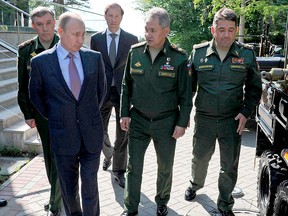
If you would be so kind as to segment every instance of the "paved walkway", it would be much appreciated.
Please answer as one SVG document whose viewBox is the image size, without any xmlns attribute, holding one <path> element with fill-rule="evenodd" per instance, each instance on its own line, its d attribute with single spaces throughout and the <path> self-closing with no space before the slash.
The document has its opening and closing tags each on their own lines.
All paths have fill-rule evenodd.
<svg viewBox="0 0 288 216">
<path fill-rule="evenodd" d="M 217 148 L 210 164 L 206 181 L 205 187 L 197 192 L 197 196 L 193 202 L 188 202 L 184 200 L 184 191 L 188 185 L 188 181 L 190 177 L 191 155 L 192 148 L 191 144 L 193 128 L 193 124 L 186 132 L 185 136 L 178 140 L 174 165 L 174 171 L 173 184 L 170 202 L 168 203 L 169 211 L 169 216 L 198 216 L 217 215 L 216 205 L 218 193 L 217 182 L 219 170 L 219 152 Z M 45 216 L 46 212 L 43 209 L 43 205 L 48 201 L 49 195 L 49 186 L 44 166 L 43 158 L 40 154 L 14 175 L 0 187 L 0 198 L 4 198 L 8 200 L 8 206 L 0 208 L 0 216 Z M 237 187 L 241 189 L 245 196 L 236 199 L 234 210 L 237 215 L 257 215 L 257 196 L 256 189 L 258 162 L 254 160 L 255 150 L 255 127 L 249 127 L 243 136 L 242 146 Z M 102 158 L 101 160 L 98 177 L 99 184 L 101 216 L 107 216 L 120 215 L 123 211 L 123 190 L 113 178 L 113 174 L 110 167 L 107 172 L 102 170 Z M 139 208 L 139 216 L 146 216 L 155 215 L 156 207 L 154 199 L 156 188 L 156 172 L 157 166 L 154 148 L 152 142 L 146 153 L 143 177 L 141 201 Z M 114 134 L 115 122 L 112 118 L 110 122 L 110 135 Z M 111 136 L 112 141 L 115 136 Z"/>
</svg>

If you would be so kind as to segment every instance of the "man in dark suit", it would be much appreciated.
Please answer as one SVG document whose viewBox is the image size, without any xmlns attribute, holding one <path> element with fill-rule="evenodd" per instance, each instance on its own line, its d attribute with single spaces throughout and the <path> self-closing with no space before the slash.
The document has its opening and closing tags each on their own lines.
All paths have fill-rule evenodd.
<svg viewBox="0 0 288 216">
<path fill-rule="evenodd" d="M 68 12 L 61 15 L 59 19 L 58 33 L 61 41 L 51 49 L 43 52 L 32 59 L 31 64 L 31 74 L 29 86 L 31 101 L 40 113 L 47 118 L 51 141 L 51 148 L 55 156 L 56 163 L 66 215 L 97 216 L 100 214 L 99 199 L 97 176 L 103 142 L 103 125 L 100 112 L 100 108 L 104 100 L 106 89 L 106 82 L 104 64 L 100 53 L 82 48 L 85 32 L 85 24 L 79 15 L 71 12 Z M 82 185 L 81 189 L 82 207 L 81 209 L 79 192 L 79 166 Z"/>
<path fill-rule="evenodd" d="M 104 127 L 104 136 L 103 153 L 105 157 L 103 163 L 103 170 L 107 170 L 111 163 L 111 159 L 113 155 L 113 162 L 112 171 L 114 172 L 114 176 L 120 186 L 124 188 L 125 184 L 125 179 L 124 174 L 126 170 L 127 158 L 127 133 L 121 129 L 119 114 L 120 104 L 121 84 L 127 57 L 129 51 L 131 46 L 132 45 L 138 42 L 137 37 L 121 29 L 120 26 L 124 13 L 122 7 L 116 3 L 106 5 L 105 10 L 105 19 L 108 27 L 105 31 L 96 33 L 91 38 L 91 49 L 101 52 L 105 65 L 105 70 L 107 82 L 107 94 L 103 105 L 101 111 Z M 114 144 L 114 150 L 111 144 L 108 133 L 108 127 L 109 121 L 113 107 L 114 107 L 116 116 L 116 138 Z M 114 51 L 111 45 L 114 41 Z"/>
</svg>

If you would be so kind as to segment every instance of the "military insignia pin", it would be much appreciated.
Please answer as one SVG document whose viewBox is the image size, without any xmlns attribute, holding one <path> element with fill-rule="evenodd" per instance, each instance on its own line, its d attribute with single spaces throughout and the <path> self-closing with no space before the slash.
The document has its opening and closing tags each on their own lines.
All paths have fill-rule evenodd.
<svg viewBox="0 0 288 216">
<path fill-rule="evenodd" d="M 167 57 L 166 64 L 170 64 L 169 63 L 171 60 L 171 58 L 169 57 Z"/>
<path fill-rule="evenodd" d="M 138 61 L 135 65 L 136 67 L 140 67 L 141 65 L 140 61 L 139 63 Z"/>
<path fill-rule="evenodd" d="M 204 61 L 202 57 L 200 60 L 200 63 L 203 63 Z"/>
<path fill-rule="evenodd" d="M 37 55 L 35 52 L 35 51 L 29 55 L 31 55 L 33 57 Z"/>
</svg>

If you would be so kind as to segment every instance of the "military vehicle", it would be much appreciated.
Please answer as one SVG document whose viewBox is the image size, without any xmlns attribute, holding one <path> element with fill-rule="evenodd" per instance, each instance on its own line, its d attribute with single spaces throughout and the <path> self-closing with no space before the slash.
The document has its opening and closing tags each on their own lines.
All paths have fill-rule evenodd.
<svg viewBox="0 0 288 216">
<path fill-rule="evenodd" d="M 259 164 L 257 188 L 258 198 L 258 205 L 260 216 L 288 216 L 288 77 L 287 60 L 288 30 L 288 18 L 287 20 L 285 40 L 285 55 L 282 67 L 278 66 L 263 70 L 261 73 L 263 90 L 261 100 L 257 108 L 256 115 L 257 128 L 256 131 L 256 156 L 260 158 Z"/>
</svg>

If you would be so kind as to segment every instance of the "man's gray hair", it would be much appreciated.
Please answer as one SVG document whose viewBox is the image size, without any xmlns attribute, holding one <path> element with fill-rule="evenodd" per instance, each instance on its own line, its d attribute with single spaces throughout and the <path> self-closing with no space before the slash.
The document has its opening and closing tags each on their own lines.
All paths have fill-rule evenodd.
<svg viewBox="0 0 288 216">
<path fill-rule="evenodd" d="M 34 22 L 34 18 L 37 17 L 41 17 L 47 14 L 48 12 L 54 19 L 54 12 L 50 9 L 46 7 L 40 6 L 31 11 L 30 16 L 33 24 Z"/>
<path fill-rule="evenodd" d="M 158 18 L 160 27 L 164 28 L 169 27 L 170 27 L 170 18 L 168 13 L 165 9 L 157 7 L 153 7 L 153 8 L 149 10 L 146 14 L 146 18 L 145 19 L 146 22 L 152 20 L 156 18 Z"/>
</svg>

